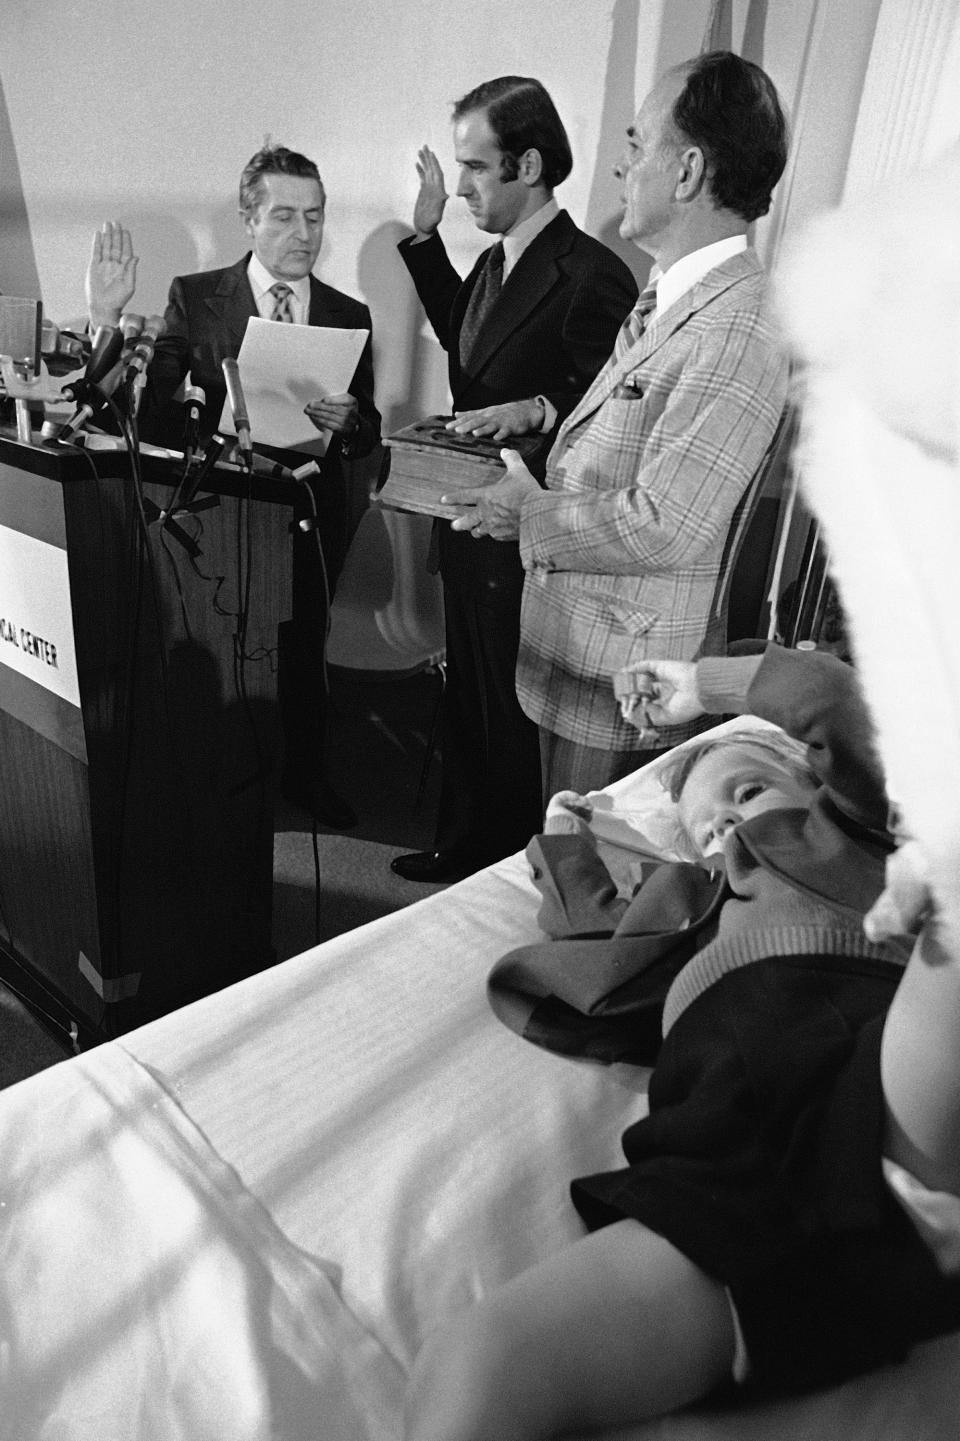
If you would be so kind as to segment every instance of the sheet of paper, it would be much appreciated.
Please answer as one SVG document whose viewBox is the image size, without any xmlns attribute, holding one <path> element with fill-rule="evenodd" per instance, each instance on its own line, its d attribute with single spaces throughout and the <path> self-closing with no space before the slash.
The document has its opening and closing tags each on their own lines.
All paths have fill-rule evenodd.
<svg viewBox="0 0 960 1441">
<path fill-rule="evenodd" d="M 255 317 L 249 320 L 238 357 L 238 364 L 253 442 L 321 455 L 326 451 L 331 432 L 318 430 L 304 413 L 304 405 L 323 396 L 347 392 L 369 332 L 365 329 L 354 330 L 280 323 Z M 224 405 L 219 428 L 229 435 L 236 433 L 228 400 Z"/>
</svg>

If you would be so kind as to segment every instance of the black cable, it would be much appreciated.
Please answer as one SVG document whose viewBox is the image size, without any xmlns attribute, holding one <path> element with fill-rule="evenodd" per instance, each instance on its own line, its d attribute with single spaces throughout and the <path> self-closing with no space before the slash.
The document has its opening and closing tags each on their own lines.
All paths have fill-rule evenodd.
<svg viewBox="0 0 960 1441">
<path fill-rule="evenodd" d="M 182 769 L 183 763 L 179 756 L 178 733 L 171 710 L 170 686 L 164 618 L 158 577 L 151 545 L 137 424 L 132 413 L 123 415 L 110 399 L 109 404 L 118 423 L 129 461 L 135 508 L 131 517 L 133 527 L 130 538 L 130 592 L 135 596 L 127 660 L 126 713 L 118 730 L 124 739 L 119 780 L 120 809 L 117 818 L 117 855 L 115 869 L 116 960 L 119 971 L 123 955 L 122 914 L 121 905 L 124 894 L 123 869 L 134 746 L 134 729 L 137 688 L 137 661 L 140 633 L 143 620 L 145 581 L 149 582 L 157 633 L 157 654 L 159 662 L 163 719 L 172 762 Z M 193 851 L 192 864 L 196 871 L 202 864 L 202 857 L 194 850 L 197 840 L 188 814 L 184 814 L 178 834 L 186 847 Z"/>
<path fill-rule="evenodd" d="M 137 525 L 135 513 L 130 512 L 130 531 L 126 546 L 129 570 L 129 582 L 124 592 L 134 598 L 133 609 L 127 613 L 125 684 L 118 684 L 115 689 L 113 731 L 121 740 L 117 795 L 118 807 L 116 815 L 115 854 L 113 867 L 114 885 L 115 963 L 117 974 L 121 973 L 124 946 L 122 905 L 125 891 L 123 869 L 133 748 L 133 727 L 136 691 L 136 660 L 143 601 L 143 530 Z M 131 452 L 131 436 L 126 427 L 126 418 L 110 399 L 109 405 L 119 423 L 120 431 L 133 473 L 136 465 Z M 143 500 L 134 480 L 134 491 L 139 503 Z M 99 485 L 99 478 L 92 457 L 88 457 Z M 126 515 L 127 507 L 122 506 L 122 513 Z"/>
<path fill-rule="evenodd" d="M 126 589 L 126 594 L 135 594 L 132 621 L 127 633 L 126 689 L 120 682 L 113 688 L 110 733 L 121 738 L 121 755 L 116 795 L 119 803 L 114 834 L 109 839 L 112 843 L 113 858 L 110 869 L 113 879 L 114 898 L 113 911 L 115 926 L 115 963 L 119 974 L 122 948 L 121 903 L 124 889 L 122 867 L 132 740 L 132 717 L 134 682 L 134 663 L 142 590 L 137 562 L 139 546 L 130 548 L 129 561 L 131 568 L 130 584 Z M 80 449 L 90 468 L 102 526 L 103 508 L 100 493 L 101 479 L 92 455 L 84 448 Z M 112 402 L 108 402 L 120 423 L 121 435 L 126 447 L 129 443 L 123 427 L 123 418 Z M 125 613 L 129 622 L 131 614 L 128 609 Z"/>
<path fill-rule="evenodd" d="M 246 719 L 252 744 L 259 799 L 259 815 L 255 834 L 260 834 L 264 828 L 270 809 L 270 797 L 267 786 L 265 760 L 246 684 L 246 664 L 250 657 L 247 651 L 247 642 L 253 562 L 252 535 L 250 513 L 253 502 L 253 472 L 248 470 L 247 494 L 237 497 L 236 545 L 238 602 L 233 650 L 234 689 Z M 252 905 L 253 897 L 252 890 L 248 895 Z"/>
<path fill-rule="evenodd" d="M 219 601 L 220 592 L 226 581 L 226 574 L 210 575 L 203 571 L 198 564 L 195 556 L 190 555 L 189 560 L 194 573 L 203 581 L 214 585 L 215 589 L 211 598 L 211 606 L 215 613 L 226 619 L 235 619 L 237 612 L 222 606 Z M 202 521 L 198 515 L 193 515 L 196 528 L 191 537 L 198 545 L 205 533 Z"/>
<path fill-rule="evenodd" d="M 15 981 L 6 974 L 0 977 L 3 987 L 20 1000 L 31 1013 L 42 1017 L 49 1027 L 60 1033 L 65 1033 L 68 1038 L 74 1054 L 80 1054 L 79 1037 L 79 1024 L 69 1012 L 60 997 L 46 985 L 39 974 L 35 976 L 31 973 L 31 981 L 44 996 L 49 998 L 50 1002 L 63 1009 L 64 1019 L 59 1018 L 37 1001 L 34 994 L 30 994 L 18 987 Z"/>
<path fill-rule="evenodd" d="M 185 637 L 191 643 L 196 643 L 190 624 L 186 603 L 186 599 L 176 557 L 171 547 L 169 539 L 165 529 L 161 527 L 159 533 L 161 544 L 170 566 L 178 599 Z"/>
<path fill-rule="evenodd" d="M 10 924 L 4 900 L 2 880 L 2 872 L 0 872 L 0 920 L 6 933 L 10 947 L 15 951 L 17 950 L 13 929 Z"/>
<path fill-rule="evenodd" d="M 331 698 L 326 652 L 332 623 L 329 579 L 319 531 L 319 516 L 313 491 L 306 476 L 296 476 L 306 496 L 310 516 L 304 529 L 309 529 L 314 537 L 323 588 L 325 621 L 323 643 L 321 649 L 321 673 L 323 690 L 328 704 Z M 319 944 L 321 927 L 320 906 L 321 876 L 317 824 L 314 816 L 312 823 L 312 835 L 315 879 L 314 916 L 315 943 Z"/>
<path fill-rule="evenodd" d="M 302 529 L 312 533 L 315 541 L 323 589 L 325 621 L 323 643 L 321 650 L 321 671 L 323 690 L 329 700 L 330 688 L 326 652 L 332 624 L 331 607 L 331 595 L 327 568 L 319 531 L 319 515 L 314 494 L 308 477 L 295 476 L 305 494 L 310 515 L 306 522 L 298 522 Z"/>
<path fill-rule="evenodd" d="M 320 943 L 321 922 L 320 903 L 320 861 L 317 823 L 315 816 L 312 821 L 312 842 L 314 862 L 315 878 L 314 911 L 314 935 L 315 945 Z"/>
</svg>

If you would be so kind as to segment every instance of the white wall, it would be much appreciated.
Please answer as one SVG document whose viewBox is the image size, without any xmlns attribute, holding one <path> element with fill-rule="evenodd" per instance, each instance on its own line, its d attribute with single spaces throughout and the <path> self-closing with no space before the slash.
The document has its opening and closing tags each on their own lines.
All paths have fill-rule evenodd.
<svg viewBox="0 0 960 1441">
<path fill-rule="evenodd" d="M 364 0 L 205 0 L 164 0 L 156 6 L 121 0 L 4 0 L 0 68 L 46 311 L 61 320 L 82 313 L 82 274 L 93 229 L 107 217 L 130 226 L 141 259 L 137 309 L 161 311 L 172 275 L 232 262 L 246 249 L 235 202 L 238 173 L 267 135 L 317 159 L 329 195 L 327 232 L 318 270 L 329 282 L 367 300 L 374 315 L 381 409 L 416 407 L 417 393 L 443 386 L 444 364 L 432 342 L 420 344 L 413 291 L 395 251 L 416 196 L 415 152 L 427 140 L 451 166 L 450 103 L 481 80 L 503 73 L 533 73 L 547 85 L 566 121 L 575 153 L 575 171 L 559 195 L 576 219 L 583 222 L 589 198 L 599 227 L 616 209 L 616 182 L 594 174 L 614 5 L 545 0 L 486 0 L 486 4 Z M 461 204 L 453 200 L 445 232 L 455 263 L 468 264 L 483 243 Z M 634 55 L 620 57 L 628 66 L 631 107 Z"/>
<path fill-rule="evenodd" d="M 558 196 L 579 223 L 617 247 L 618 187 L 610 172 L 637 101 L 664 67 L 700 50 L 710 17 L 719 14 L 733 43 L 770 70 L 790 111 L 804 115 L 803 137 L 773 218 L 761 227 L 758 242 L 769 259 L 789 223 L 839 196 L 879 0 L 728 0 L 716 13 L 709 0 L 434 0 L 188 0 L 3 0 L 0 36 L 0 151 L 0 290 L 38 282 L 47 313 L 62 323 L 83 313 L 82 277 L 92 233 L 103 219 L 118 219 L 131 228 L 141 260 L 136 309 L 161 311 L 172 275 L 232 262 L 246 249 L 235 201 L 239 171 L 267 135 L 317 159 L 328 190 L 328 225 L 318 270 L 327 281 L 366 300 L 374 319 L 378 399 L 389 427 L 446 404 L 445 361 L 424 323 L 394 243 L 406 230 L 416 190 L 415 152 L 425 140 L 437 150 L 453 179 L 450 103 L 480 81 L 502 73 L 534 73 L 551 91 L 570 133 L 576 168 Z M 484 242 L 455 198 L 449 205 L 444 233 L 455 262 L 464 268 Z M 649 261 L 631 247 L 625 252 L 642 280 Z"/>
</svg>

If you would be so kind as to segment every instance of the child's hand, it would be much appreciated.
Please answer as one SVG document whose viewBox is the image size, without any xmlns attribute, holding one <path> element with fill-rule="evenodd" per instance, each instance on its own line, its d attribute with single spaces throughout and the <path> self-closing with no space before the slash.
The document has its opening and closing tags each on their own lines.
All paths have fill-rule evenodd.
<svg viewBox="0 0 960 1441">
<path fill-rule="evenodd" d="M 625 668 L 614 673 L 613 679 L 614 691 L 624 721 L 636 727 L 642 739 L 655 739 L 657 734 L 650 723 L 647 711 L 647 701 L 655 695 L 655 683 L 650 672 L 642 668 L 631 669 Z"/>
<path fill-rule="evenodd" d="M 613 679 L 614 688 L 624 719 L 643 730 L 650 726 L 676 725 L 703 715 L 705 710 L 698 696 L 696 681 L 696 663 L 686 661 L 648 660 L 635 667 L 623 668 L 615 673 Z"/>
<path fill-rule="evenodd" d="M 554 795 L 548 804 L 545 817 L 544 830 L 545 834 L 578 834 L 586 836 L 592 835 L 589 824 L 593 814 L 593 806 L 589 799 L 572 791 L 561 791 Z"/>
<path fill-rule="evenodd" d="M 864 932 L 870 941 L 876 942 L 917 933 L 930 912 L 932 897 L 928 882 L 927 864 L 917 841 L 908 840 L 887 858 L 885 889 L 864 919 Z"/>
</svg>

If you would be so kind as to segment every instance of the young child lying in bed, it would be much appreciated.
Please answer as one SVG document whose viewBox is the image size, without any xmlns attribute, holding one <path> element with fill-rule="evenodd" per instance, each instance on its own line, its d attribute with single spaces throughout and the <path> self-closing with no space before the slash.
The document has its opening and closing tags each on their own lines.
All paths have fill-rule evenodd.
<svg viewBox="0 0 960 1441">
<path fill-rule="evenodd" d="M 625 1426 L 688 1405 L 732 1378 L 757 1392 L 790 1393 L 821 1386 L 903 1356 L 917 1340 L 960 1326 L 957 1248 L 960 1168 L 955 1125 L 923 1130 L 924 1114 L 960 1116 L 960 1055 L 953 1046 L 926 1065 L 922 1049 L 925 1025 L 960 1022 L 960 959 L 939 951 L 934 926 L 927 923 L 906 972 L 924 971 L 920 985 L 900 988 L 905 948 L 864 934 L 863 918 L 879 899 L 892 838 L 885 828 L 887 801 L 853 671 L 832 658 L 769 648 L 761 658 L 649 664 L 636 679 L 647 724 L 674 724 L 705 712 L 750 711 L 778 722 L 806 743 L 809 774 L 745 742 L 706 750 L 677 782 L 682 823 L 701 852 L 723 847 L 724 876 L 706 878 L 712 893 L 684 889 L 690 866 L 667 866 L 653 878 L 655 895 L 637 931 L 624 939 L 623 924 L 642 898 L 618 904 L 594 868 L 592 847 L 579 835 L 555 837 L 579 852 L 587 882 L 578 893 L 577 866 L 558 865 L 540 879 L 555 916 L 589 917 L 603 979 L 645 1015 L 644 977 L 662 1005 L 662 1038 L 649 1084 L 649 1115 L 625 1132 L 625 1168 L 573 1182 L 572 1199 L 592 1234 L 486 1297 L 428 1341 L 411 1377 L 408 1435 L 418 1441 L 560 1437 Z M 658 945 L 672 926 L 686 948 L 667 957 L 672 980 L 663 985 L 662 952 L 624 983 L 617 958 Z M 553 1019 L 564 1051 L 575 1050 L 576 983 L 558 1020 L 541 988 L 547 1016 L 534 1040 L 550 1045 Z M 546 943 L 566 985 L 568 941 Z M 918 918 L 926 899 L 921 885 L 909 892 L 906 921 Z M 622 1055 L 625 1010 L 614 1005 L 608 1015 Z M 598 1021 L 595 1006 L 584 1050 L 594 1055 Z M 901 1114 L 919 1123 L 906 1132 Z"/>
</svg>

